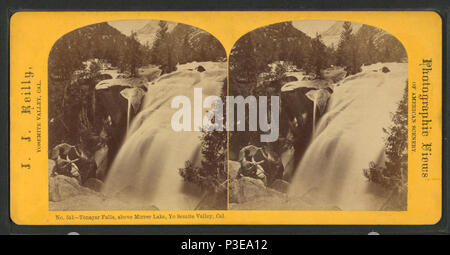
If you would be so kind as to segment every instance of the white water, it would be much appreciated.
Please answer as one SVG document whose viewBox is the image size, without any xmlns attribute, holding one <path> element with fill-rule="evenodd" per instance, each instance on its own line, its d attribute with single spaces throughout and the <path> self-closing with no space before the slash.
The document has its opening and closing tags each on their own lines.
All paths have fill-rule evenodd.
<svg viewBox="0 0 450 255">
<path fill-rule="evenodd" d="M 128 132 L 130 125 L 131 112 L 131 108 L 133 108 L 135 114 L 137 112 L 139 108 L 142 101 L 142 97 L 146 94 L 145 93 L 141 88 L 134 87 L 132 88 L 127 88 L 123 89 L 120 93 L 128 102 L 127 109 L 127 132 Z"/>
<path fill-rule="evenodd" d="M 201 198 L 200 190 L 196 186 L 187 184 L 179 174 L 178 169 L 183 168 L 186 160 L 190 160 L 198 164 L 201 158 L 200 147 L 200 140 L 201 132 L 174 132 L 171 127 L 171 118 L 177 109 L 172 109 L 170 105 L 173 97 L 183 95 L 189 97 L 193 108 L 193 100 L 194 88 L 202 88 L 203 98 L 209 95 L 220 95 L 223 82 L 227 75 L 226 63 L 219 63 L 207 62 L 205 63 L 196 63 L 194 67 L 201 65 L 205 67 L 206 72 L 198 72 L 194 70 L 187 70 L 194 64 L 179 66 L 177 71 L 162 76 L 148 87 L 148 91 L 144 98 L 142 110 L 132 122 L 126 138 L 113 163 L 104 185 L 103 193 L 110 196 L 119 196 L 123 199 L 157 206 L 160 210 L 169 210 L 178 209 L 183 210 L 195 208 Z"/>
<path fill-rule="evenodd" d="M 347 78 L 334 88 L 334 93 L 331 95 L 326 114 L 322 117 L 318 124 L 311 143 L 297 168 L 291 183 L 289 193 L 291 197 L 306 195 L 318 204 L 337 206 L 343 210 L 380 210 L 390 194 L 377 185 L 367 182 L 362 170 L 368 167 L 370 161 L 384 163 L 384 145 L 385 133 L 381 130 L 391 125 L 391 113 L 395 112 L 403 94 L 407 78 L 407 63 L 384 63 L 369 66 L 364 68 L 363 72 Z M 380 72 L 383 66 L 387 66 L 392 72 L 386 73 Z"/>
<path fill-rule="evenodd" d="M 316 126 L 316 112 L 317 102 L 317 98 L 314 98 L 313 103 L 313 126 L 312 133 L 315 134 Z"/>
<path fill-rule="evenodd" d="M 327 104 L 327 100 L 328 100 L 331 94 L 325 89 L 319 89 L 315 90 L 311 90 L 305 94 L 312 102 L 313 100 L 313 130 L 312 128 L 313 138 L 316 131 L 316 127 L 317 109 L 321 115 L 324 111 Z"/>
</svg>

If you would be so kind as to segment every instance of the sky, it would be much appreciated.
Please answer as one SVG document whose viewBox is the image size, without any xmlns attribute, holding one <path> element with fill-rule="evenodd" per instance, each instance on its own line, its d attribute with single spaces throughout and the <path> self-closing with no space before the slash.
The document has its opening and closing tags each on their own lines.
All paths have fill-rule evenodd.
<svg viewBox="0 0 450 255">
<path fill-rule="evenodd" d="M 293 26 L 305 33 L 311 37 L 315 37 L 316 33 L 321 33 L 325 31 L 330 27 L 337 21 L 333 20 L 299 20 L 292 22 Z M 130 35 L 132 31 L 136 31 L 141 28 L 145 26 L 151 20 L 147 20 L 123 20 L 109 21 L 108 24 L 119 30 L 119 31 L 128 36 Z"/>
<path fill-rule="evenodd" d="M 294 27 L 300 30 L 306 34 L 311 37 L 315 37 L 316 33 L 320 33 L 324 32 L 333 25 L 336 21 L 337 20 L 300 20 L 296 21 L 293 21 L 292 23 Z"/>
<path fill-rule="evenodd" d="M 132 34 L 131 33 L 132 31 L 136 31 L 146 25 L 149 21 L 150 20 L 119 20 L 115 21 L 112 21 L 106 22 L 110 25 L 118 30 L 124 34 L 128 36 Z"/>
</svg>

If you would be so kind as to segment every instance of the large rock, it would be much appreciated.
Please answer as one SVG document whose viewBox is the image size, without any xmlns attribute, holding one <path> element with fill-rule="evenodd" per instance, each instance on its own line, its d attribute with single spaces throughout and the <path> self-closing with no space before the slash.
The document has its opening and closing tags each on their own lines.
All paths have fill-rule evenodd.
<svg viewBox="0 0 450 255">
<path fill-rule="evenodd" d="M 286 119 L 292 123 L 290 130 L 295 138 L 293 142 L 294 152 L 293 160 L 294 159 L 293 165 L 297 165 L 300 159 L 303 155 L 309 145 L 313 129 L 313 117 L 314 103 L 306 95 L 309 91 L 316 90 L 315 88 L 307 87 L 301 87 L 291 90 L 281 91 L 281 103 L 282 107 L 281 112 L 281 118 Z"/>
<path fill-rule="evenodd" d="M 254 178 L 245 176 L 239 176 L 239 170 L 241 166 L 239 162 L 235 161 L 229 161 L 228 164 L 229 184 L 229 197 L 230 203 L 243 203 L 252 200 L 256 198 L 272 196 L 279 197 L 285 196 L 281 192 L 286 192 L 288 183 L 281 180 L 277 180 L 277 182 L 272 184 L 275 188 L 268 188 L 261 179 Z"/>
<path fill-rule="evenodd" d="M 97 167 L 95 176 L 100 179 L 103 180 L 105 179 L 108 168 L 108 154 L 109 150 L 108 146 L 102 146 L 100 149 L 95 152 L 94 156 L 94 160 Z"/>
<path fill-rule="evenodd" d="M 271 197 L 273 196 L 281 198 L 285 195 L 281 193 L 266 187 L 262 180 L 249 177 L 242 177 L 230 181 L 229 190 L 229 203 L 244 203 L 258 198 Z"/>
<path fill-rule="evenodd" d="M 288 196 L 282 193 L 273 190 L 268 188 L 269 193 L 264 196 L 259 196 L 241 203 L 237 202 L 230 203 L 229 208 L 231 210 L 307 210 L 334 211 L 341 210 L 339 207 L 332 205 L 321 203 L 320 200 L 316 199 L 315 192 L 314 190 L 303 195 L 299 196 Z"/>
<path fill-rule="evenodd" d="M 263 185 L 262 181 L 248 177 L 243 177 L 230 182 L 229 203 L 229 210 L 341 210 L 339 207 L 332 205 L 320 203 L 315 197 L 314 190 L 301 196 L 292 196 L 288 197 L 285 193 L 280 192 L 272 188 L 275 188 L 285 192 L 288 187 L 288 183 L 282 180 L 277 179 L 271 189 Z"/>
<path fill-rule="evenodd" d="M 88 195 L 80 195 L 72 197 L 62 201 L 56 202 L 49 201 L 49 211 L 98 211 L 121 210 L 143 210 L 148 211 L 159 210 L 156 206 L 148 204 L 142 203 L 132 203 L 114 198 L 108 198 L 104 196 L 99 193 L 95 193 Z"/>
<path fill-rule="evenodd" d="M 195 208 L 194 210 L 227 210 L 227 192 L 224 188 L 224 190 L 217 192 L 206 193 L 202 199 Z"/>
<path fill-rule="evenodd" d="M 100 180 L 96 178 L 89 178 L 83 185 L 95 191 L 100 192 L 103 186 L 103 182 Z"/>
<path fill-rule="evenodd" d="M 305 94 L 311 101 L 316 102 L 316 106 L 318 111 L 318 115 L 321 116 L 324 114 L 327 106 L 328 100 L 331 95 L 331 89 L 320 89 L 316 90 L 311 90 Z"/>
<path fill-rule="evenodd" d="M 195 69 L 199 72 L 203 72 L 207 70 L 203 67 L 203 66 L 200 65 Z"/>
<path fill-rule="evenodd" d="M 131 105 L 135 114 L 139 111 L 142 101 L 143 96 L 144 98 L 145 93 L 143 89 L 139 88 L 126 88 L 122 90 L 121 89 L 120 93 L 122 96 L 128 100 L 129 106 Z M 132 109 L 128 109 L 129 112 Z"/>
<path fill-rule="evenodd" d="M 135 117 L 135 111 L 130 111 L 130 116 L 128 116 L 128 100 L 120 94 L 123 89 L 129 88 L 129 86 L 124 86 L 116 85 L 105 88 L 96 90 L 96 119 L 110 119 L 111 123 L 106 129 L 109 138 L 107 142 L 108 150 L 108 167 L 110 166 L 122 143 L 127 130 L 128 119 L 131 120 Z"/>
<path fill-rule="evenodd" d="M 314 204 L 305 201 L 300 197 L 291 198 L 285 197 L 270 196 L 268 197 L 260 197 L 244 203 L 230 203 L 229 210 L 306 210 L 310 211 L 314 210 L 325 211 L 333 211 L 342 210 L 338 207 L 330 205 Z"/>
<path fill-rule="evenodd" d="M 54 169 L 56 165 L 56 162 L 54 160 L 50 159 L 48 161 L 48 176 L 50 177 L 53 173 Z"/>
<path fill-rule="evenodd" d="M 285 181 L 280 179 L 277 179 L 272 183 L 271 188 L 273 189 L 283 193 L 287 193 L 288 187 L 289 187 L 289 183 Z"/>
<path fill-rule="evenodd" d="M 390 69 L 385 66 L 382 68 L 382 72 L 385 73 L 391 72 L 390 71 Z"/>
<path fill-rule="evenodd" d="M 70 177 L 63 175 L 58 175 L 53 177 L 49 177 L 49 197 L 50 201 L 54 201 L 55 202 L 67 199 L 68 198 L 79 195 L 83 195 L 92 194 L 93 191 L 85 187 L 80 186 L 78 181 L 76 178 Z"/>
<path fill-rule="evenodd" d="M 236 179 L 238 177 L 240 166 L 241 168 L 240 162 L 236 161 L 230 161 L 232 160 L 228 161 L 228 171 L 229 179 L 230 181 Z"/>
<path fill-rule="evenodd" d="M 85 187 L 79 185 L 77 180 L 74 178 L 62 175 L 57 175 L 57 176 L 49 178 L 49 209 L 52 211 L 92 211 L 103 210 L 101 211 L 110 210 L 159 210 L 156 206 L 150 204 L 133 202 L 117 198 L 107 197 L 100 193 L 93 190 L 94 189 L 100 189 L 102 184 L 100 180 L 92 178 L 87 180 L 86 184 L 92 188 L 92 189 Z"/>
</svg>

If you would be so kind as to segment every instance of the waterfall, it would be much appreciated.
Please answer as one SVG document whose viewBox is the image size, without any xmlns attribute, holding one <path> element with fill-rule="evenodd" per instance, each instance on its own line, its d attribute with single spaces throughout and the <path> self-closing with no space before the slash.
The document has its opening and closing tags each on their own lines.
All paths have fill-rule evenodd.
<svg viewBox="0 0 450 255">
<path fill-rule="evenodd" d="M 370 160 L 382 164 L 384 163 L 384 140 L 386 136 L 382 129 L 391 126 L 392 114 L 397 108 L 405 87 L 408 72 L 406 63 L 384 63 L 364 67 L 361 73 L 348 77 L 336 86 L 327 106 L 327 112 L 321 117 L 313 134 L 313 138 L 301 161 L 297 167 L 288 193 L 291 198 L 298 197 L 307 197 L 320 204 L 337 206 L 344 210 L 379 210 L 389 195 L 387 191 L 375 184 L 367 181 L 363 174 L 363 169 L 368 167 Z M 392 72 L 384 73 L 379 70 L 386 65 Z"/>
<path fill-rule="evenodd" d="M 131 108 L 133 108 L 135 114 L 137 112 L 140 107 L 142 101 L 142 97 L 143 97 L 145 93 L 144 92 L 141 88 L 135 87 L 131 87 L 133 88 L 127 88 L 123 89 L 120 93 L 123 97 L 127 99 L 128 104 L 127 105 L 127 133 L 130 127 L 131 115 Z"/>
<path fill-rule="evenodd" d="M 327 103 L 328 100 L 331 94 L 327 89 L 317 89 L 308 91 L 305 95 L 308 98 L 312 101 L 313 101 L 313 115 L 312 122 L 313 120 L 312 127 L 313 125 L 312 132 L 312 138 L 314 138 L 317 122 L 317 115 L 318 113 L 323 114 L 325 110 Z"/>
<path fill-rule="evenodd" d="M 171 117 L 178 109 L 172 109 L 170 105 L 173 98 L 180 95 L 189 97 L 193 104 L 194 88 L 202 88 L 203 98 L 210 95 L 220 95 L 223 81 L 226 77 L 226 63 L 220 62 L 205 62 L 182 66 L 179 66 L 177 71 L 162 76 L 148 86 L 148 90 L 143 100 L 141 110 L 132 121 L 124 141 L 110 169 L 102 191 L 105 195 L 117 197 L 133 202 L 154 205 L 162 210 L 185 210 L 194 209 L 200 200 L 202 194 L 198 187 L 185 182 L 177 170 L 184 167 L 187 159 L 198 165 L 201 160 L 200 141 L 201 132 L 176 132 L 171 129 Z M 189 67 L 200 64 L 207 70 L 200 73 Z"/>
<path fill-rule="evenodd" d="M 312 130 L 313 136 L 314 137 L 316 126 L 316 114 L 317 102 L 317 98 L 314 98 L 313 103 L 313 126 Z"/>
<path fill-rule="evenodd" d="M 127 111 L 127 130 L 126 128 L 127 132 L 128 132 L 130 124 L 131 106 L 131 102 L 132 101 L 128 100 Z"/>
</svg>

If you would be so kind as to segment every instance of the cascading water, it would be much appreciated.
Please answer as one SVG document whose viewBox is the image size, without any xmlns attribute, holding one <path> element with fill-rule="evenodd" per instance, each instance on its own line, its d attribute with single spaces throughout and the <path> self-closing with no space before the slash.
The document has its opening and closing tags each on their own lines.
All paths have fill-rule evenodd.
<svg viewBox="0 0 450 255">
<path fill-rule="evenodd" d="M 306 93 L 306 97 L 308 97 L 312 102 L 313 100 L 313 119 L 312 117 L 313 125 L 312 131 L 313 137 L 312 135 L 313 139 L 316 132 L 316 127 L 317 117 L 318 113 L 322 115 L 324 113 L 327 102 L 331 94 L 327 89 L 316 89 L 314 90 L 310 90 L 310 91 Z"/>
<path fill-rule="evenodd" d="M 317 102 L 317 98 L 314 98 L 313 103 L 313 127 L 312 131 L 313 135 L 314 136 L 316 128 L 316 114 Z"/>
<path fill-rule="evenodd" d="M 335 87 L 334 92 L 330 97 L 326 112 L 319 121 L 311 142 L 296 170 L 290 186 L 288 194 L 291 198 L 307 196 L 311 200 L 319 204 L 337 206 L 343 210 L 380 210 L 390 194 L 380 186 L 367 181 L 363 174 L 363 169 L 367 168 L 371 161 L 383 164 L 385 147 L 384 143 L 386 135 L 383 130 L 392 124 L 391 120 L 392 114 L 396 109 L 405 89 L 407 77 L 407 63 L 384 63 L 364 67 L 361 73 L 348 77 Z M 391 71 L 387 73 L 381 72 L 382 66 L 387 66 Z"/>
<path fill-rule="evenodd" d="M 202 195 L 198 187 L 185 182 L 177 170 L 185 166 L 185 161 L 189 160 L 198 164 L 201 159 L 200 147 L 201 143 L 201 132 L 177 132 L 172 129 L 171 124 L 172 115 L 179 109 L 171 109 L 171 101 L 176 96 L 185 96 L 190 98 L 193 106 L 194 88 L 202 88 L 203 98 L 212 95 L 220 96 L 223 81 L 226 77 L 226 63 L 220 62 L 204 62 L 200 63 L 192 63 L 177 67 L 177 71 L 162 76 L 151 84 L 143 100 L 142 109 L 134 119 L 131 124 L 124 142 L 115 159 L 110 169 L 102 192 L 107 195 L 138 203 L 152 204 L 163 210 L 193 210 L 200 200 Z M 207 71 L 199 72 L 193 69 L 201 64 Z"/>
<path fill-rule="evenodd" d="M 143 97 L 145 93 L 144 92 L 141 88 L 134 87 L 132 88 L 127 88 L 123 89 L 120 93 L 123 97 L 127 99 L 128 103 L 127 108 L 127 133 L 130 127 L 131 113 L 132 109 L 132 107 L 135 114 L 138 110 L 140 106 L 142 98 Z"/>
</svg>

